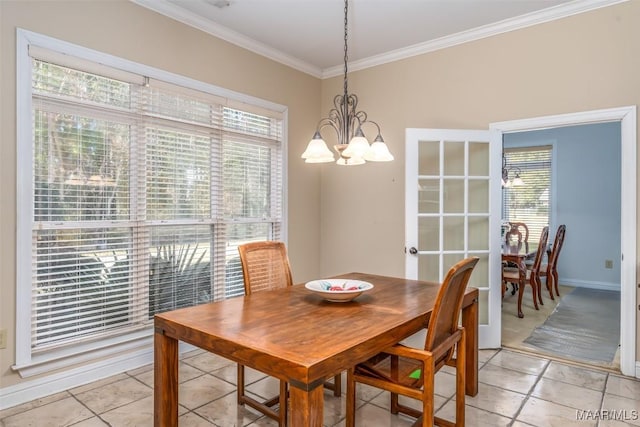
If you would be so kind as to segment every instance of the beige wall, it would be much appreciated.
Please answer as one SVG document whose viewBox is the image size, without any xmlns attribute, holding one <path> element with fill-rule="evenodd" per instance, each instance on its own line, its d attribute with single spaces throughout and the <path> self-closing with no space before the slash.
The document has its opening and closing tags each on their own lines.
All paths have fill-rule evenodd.
<svg viewBox="0 0 640 427">
<path fill-rule="evenodd" d="M 308 75 L 244 50 L 124 0 L 98 1 L 15 1 L 0 0 L 0 45 L 2 61 L 0 67 L 0 121 L 0 200 L 2 204 L 0 217 L 0 328 L 7 328 L 9 335 L 9 347 L 0 351 L 0 388 L 16 383 L 20 379 L 11 370 L 15 352 L 15 284 L 16 172 L 15 83 L 16 27 L 43 34 L 222 87 L 288 106 L 290 153 L 289 174 L 296 179 L 290 179 L 288 185 L 289 211 L 289 242 L 294 278 L 318 277 L 319 271 L 319 171 L 305 167 L 298 159 L 312 133 L 320 113 L 321 81 Z"/>
<path fill-rule="evenodd" d="M 490 122 L 612 107 L 640 104 L 640 2 L 631 2 L 350 74 L 350 90 L 360 96 L 361 107 L 383 127 L 383 134 L 396 158 L 396 162 L 341 169 L 333 165 L 305 165 L 299 157 L 321 115 L 326 114 L 333 96 L 341 91 L 341 77 L 324 82 L 219 40 L 123 0 L 82 2 L 78 1 L 34 2 L 0 0 L 0 181 L 0 237 L 0 327 L 9 330 L 9 346 L 0 352 L 0 388 L 20 381 L 10 368 L 14 361 L 15 299 L 15 210 L 16 148 L 15 109 L 15 29 L 20 27 L 284 105 L 289 107 L 288 217 L 289 248 L 295 281 L 303 281 L 323 275 L 360 270 L 384 274 L 404 275 L 404 129 L 408 127 L 465 128 L 487 129 Z"/>
<path fill-rule="evenodd" d="M 443 128 L 486 129 L 494 122 L 640 104 L 640 1 L 632 1 L 598 10 L 349 74 L 349 89 L 360 97 L 360 106 L 383 127 L 383 136 L 398 161 L 387 164 L 374 164 L 351 168 L 324 166 L 321 190 L 322 202 L 321 272 L 326 275 L 355 270 L 394 275 L 404 274 L 404 128 Z M 341 90 L 341 78 L 337 77 L 323 84 L 322 112 L 328 111 L 333 96 Z"/>
</svg>

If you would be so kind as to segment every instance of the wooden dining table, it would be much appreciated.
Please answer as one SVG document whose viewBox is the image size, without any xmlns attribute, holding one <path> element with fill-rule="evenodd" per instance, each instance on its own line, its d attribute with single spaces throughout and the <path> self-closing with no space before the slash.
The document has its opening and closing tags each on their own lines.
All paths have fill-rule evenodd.
<svg viewBox="0 0 640 427">
<path fill-rule="evenodd" d="M 155 315 L 154 352 L 154 425 L 158 427 L 178 426 L 178 342 L 183 341 L 285 381 L 290 385 L 290 407 L 291 425 L 298 427 L 319 427 L 323 425 L 323 383 L 328 379 L 412 335 L 427 326 L 439 288 L 438 283 L 360 273 L 351 273 L 333 277 L 370 282 L 375 287 L 349 302 L 330 302 L 300 285 L 200 305 Z M 467 331 L 466 348 L 466 394 L 476 396 L 478 388 L 478 289 L 469 287 L 463 299 L 462 324 Z"/>
</svg>

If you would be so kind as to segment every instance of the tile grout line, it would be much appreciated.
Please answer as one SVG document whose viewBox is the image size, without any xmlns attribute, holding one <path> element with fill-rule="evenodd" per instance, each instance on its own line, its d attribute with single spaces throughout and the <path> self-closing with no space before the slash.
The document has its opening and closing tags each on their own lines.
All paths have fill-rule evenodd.
<svg viewBox="0 0 640 427">
<path fill-rule="evenodd" d="M 546 364 L 537 377 L 536 381 L 534 383 L 530 388 L 518 409 L 513 416 L 510 424 L 508 425 L 512 426 L 516 421 L 521 422 L 516 419 L 521 414 L 522 410 L 530 398 L 532 393 L 537 385 L 542 379 L 544 375 L 551 363 L 551 360 L 547 360 Z"/>
</svg>

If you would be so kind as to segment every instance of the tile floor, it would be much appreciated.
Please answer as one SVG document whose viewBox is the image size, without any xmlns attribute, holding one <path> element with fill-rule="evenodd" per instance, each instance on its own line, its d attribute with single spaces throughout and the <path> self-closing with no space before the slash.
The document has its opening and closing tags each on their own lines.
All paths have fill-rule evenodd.
<svg viewBox="0 0 640 427">
<path fill-rule="evenodd" d="M 467 398 L 466 426 L 550 427 L 581 426 L 605 427 L 640 426 L 640 381 L 605 371 L 585 368 L 509 350 L 480 351 L 479 393 L 475 398 Z M 55 427 L 64 426 L 86 427 L 103 426 L 153 426 L 153 370 L 150 364 L 144 367 L 1 411 L 0 426 L 10 427 L 19 426 Z M 198 427 L 203 426 L 276 426 L 275 422 L 237 404 L 235 390 L 236 364 L 206 352 L 194 351 L 183 356 L 180 368 L 180 426 Z M 408 426 L 413 423 L 409 417 L 390 415 L 386 393 L 358 384 L 358 408 L 356 416 L 358 426 Z M 438 415 L 449 419 L 453 417 L 455 385 L 453 371 L 446 367 L 437 374 L 435 403 Z M 324 426 L 344 426 L 344 398 L 335 398 L 327 391 L 325 395 Z M 277 394 L 277 381 L 247 369 L 248 391 L 260 396 Z"/>
</svg>

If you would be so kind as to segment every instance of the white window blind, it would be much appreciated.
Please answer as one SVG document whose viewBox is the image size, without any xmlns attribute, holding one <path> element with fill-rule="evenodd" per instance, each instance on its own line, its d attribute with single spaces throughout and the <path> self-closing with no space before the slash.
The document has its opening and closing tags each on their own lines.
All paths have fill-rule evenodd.
<svg viewBox="0 0 640 427">
<path fill-rule="evenodd" d="M 46 50 L 32 51 L 32 128 L 33 212 L 18 212 L 32 217 L 31 350 L 36 353 L 149 327 L 155 313 L 243 294 L 243 283 L 236 245 L 252 240 L 281 239 L 283 227 L 283 122 L 279 112 L 262 113 L 261 108 L 236 109 L 236 103 L 212 94 L 145 77 L 120 79 L 104 76 L 119 76 L 119 72 L 97 63 L 82 69 L 86 61 L 73 61 L 75 69 Z"/>
<path fill-rule="evenodd" d="M 503 188 L 502 217 L 504 221 L 513 222 L 525 222 L 529 230 L 529 251 L 535 251 L 543 228 L 549 224 L 551 179 L 552 146 L 536 146 L 536 147 L 514 148 L 505 148 L 503 154 L 506 161 L 506 166 L 509 176 L 509 185 Z M 513 180 L 517 174 L 522 180 L 522 185 L 514 185 Z"/>
</svg>

